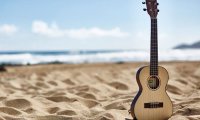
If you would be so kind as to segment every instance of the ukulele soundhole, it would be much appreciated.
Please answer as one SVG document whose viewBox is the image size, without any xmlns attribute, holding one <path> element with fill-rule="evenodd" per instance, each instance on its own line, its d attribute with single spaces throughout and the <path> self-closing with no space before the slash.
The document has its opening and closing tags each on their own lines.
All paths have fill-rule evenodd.
<svg viewBox="0 0 200 120">
<path fill-rule="evenodd" d="M 148 81 L 148 85 L 150 89 L 155 90 L 159 88 L 160 82 L 158 77 L 156 76 L 153 76 L 149 77 Z"/>
</svg>

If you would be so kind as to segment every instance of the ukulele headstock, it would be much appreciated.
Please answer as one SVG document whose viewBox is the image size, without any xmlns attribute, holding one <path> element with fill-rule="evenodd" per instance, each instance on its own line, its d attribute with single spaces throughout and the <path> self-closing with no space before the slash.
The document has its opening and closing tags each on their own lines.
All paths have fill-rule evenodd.
<svg viewBox="0 0 200 120">
<path fill-rule="evenodd" d="M 145 11 L 147 11 L 151 18 L 155 18 L 153 19 L 157 18 L 157 16 L 159 11 L 160 10 L 156 7 L 160 4 L 156 2 L 158 1 L 156 0 L 146 0 L 146 2 L 141 2 L 144 4 L 146 4 L 146 8 L 142 9 Z"/>
</svg>

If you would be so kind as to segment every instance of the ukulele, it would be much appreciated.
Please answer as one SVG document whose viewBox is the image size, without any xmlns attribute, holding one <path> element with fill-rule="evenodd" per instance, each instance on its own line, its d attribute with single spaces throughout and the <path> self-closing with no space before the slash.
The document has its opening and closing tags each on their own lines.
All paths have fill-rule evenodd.
<svg viewBox="0 0 200 120">
<path fill-rule="evenodd" d="M 158 49 L 157 38 L 158 40 L 157 33 L 157 16 L 159 11 L 157 8 L 158 5 L 157 0 L 145 0 L 147 1 L 142 3 L 147 5 L 145 6 L 148 8 L 143 11 L 147 11 L 150 16 L 151 20 L 151 39 L 150 64 L 149 66 L 145 66 L 139 69 L 136 75 L 136 79 L 139 87 L 139 91 L 132 102 L 131 107 L 129 111 L 132 116 L 135 120 L 168 120 L 171 116 L 173 112 L 172 107 L 172 103 L 169 97 L 166 92 L 166 87 L 168 82 L 169 76 L 167 71 L 164 67 L 158 66 Z"/>
</svg>

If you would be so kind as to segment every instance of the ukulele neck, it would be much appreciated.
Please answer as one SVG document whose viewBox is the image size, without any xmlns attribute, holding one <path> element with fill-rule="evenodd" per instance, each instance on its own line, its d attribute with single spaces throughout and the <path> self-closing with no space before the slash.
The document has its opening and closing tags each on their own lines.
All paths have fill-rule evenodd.
<svg viewBox="0 0 200 120">
<path fill-rule="evenodd" d="M 150 75 L 153 76 L 157 76 L 158 74 L 158 42 L 157 27 L 157 19 L 152 18 L 151 21 L 151 46 L 150 51 L 151 49 L 150 54 Z"/>
</svg>

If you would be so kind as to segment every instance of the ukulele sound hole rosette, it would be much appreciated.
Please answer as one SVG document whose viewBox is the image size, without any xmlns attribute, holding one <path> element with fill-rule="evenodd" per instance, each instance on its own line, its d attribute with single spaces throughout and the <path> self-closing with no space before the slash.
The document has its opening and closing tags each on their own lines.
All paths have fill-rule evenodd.
<svg viewBox="0 0 200 120">
<path fill-rule="evenodd" d="M 152 90 L 157 90 L 158 89 L 160 85 L 160 81 L 158 77 L 156 76 L 150 76 L 148 79 L 148 87 Z"/>
</svg>

